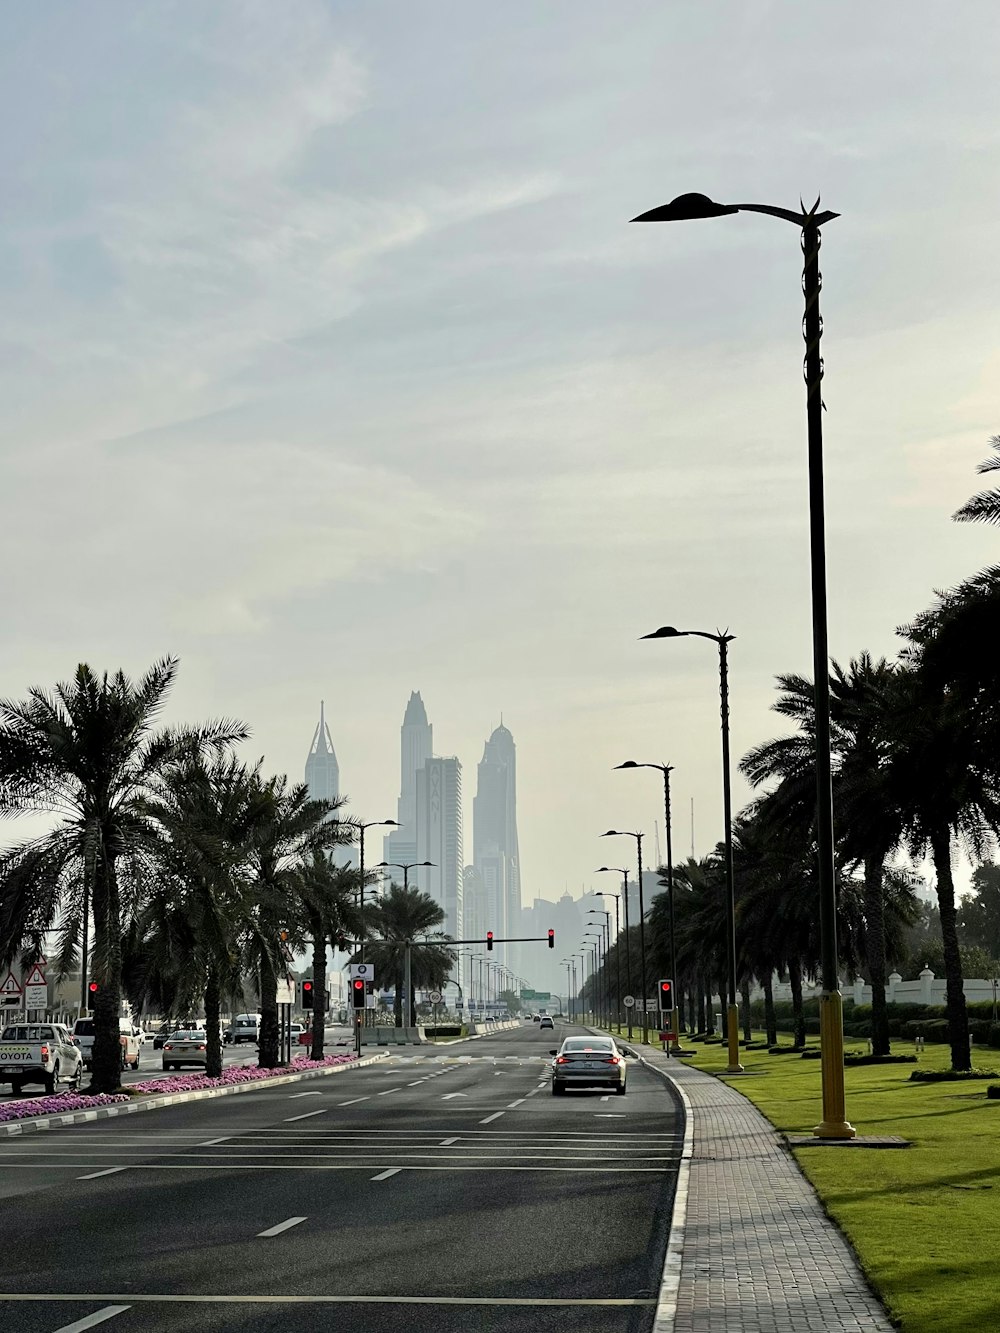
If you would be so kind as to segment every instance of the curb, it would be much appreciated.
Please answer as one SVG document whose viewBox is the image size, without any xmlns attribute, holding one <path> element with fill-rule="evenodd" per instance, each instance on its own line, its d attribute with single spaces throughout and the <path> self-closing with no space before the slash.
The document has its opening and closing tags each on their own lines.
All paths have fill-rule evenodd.
<svg viewBox="0 0 1000 1333">
<path fill-rule="evenodd" d="M 124 1116 L 190 1102 L 246 1093 L 290 1083 L 352 1071 L 387 1058 L 389 1052 L 380 1052 L 349 1063 L 277 1076 L 242 1084 L 170 1094 L 160 1094 L 147 1098 L 63 1114 L 55 1113 L 0 1125 L 0 1138 L 17 1136 L 65 1126 Z"/>
</svg>

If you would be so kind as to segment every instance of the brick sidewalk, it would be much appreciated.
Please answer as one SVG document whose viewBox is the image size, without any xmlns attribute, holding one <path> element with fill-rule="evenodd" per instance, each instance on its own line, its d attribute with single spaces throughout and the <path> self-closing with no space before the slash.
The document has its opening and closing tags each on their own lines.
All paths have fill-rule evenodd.
<svg viewBox="0 0 1000 1333">
<path fill-rule="evenodd" d="M 769 1122 L 736 1089 L 682 1061 L 643 1049 L 645 1061 L 668 1075 L 689 1102 L 690 1132 L 686 1146 L 690 1148 L 686 1217 L 675 1208 L 675 1231 L 668 1254 L 655 1333 L 891 1333 L 892 1326 L 880 1302 L 869 1289 L 850 1246 L 834 1223 L 827 1218 L 813 1189 Z"/>
</svg>

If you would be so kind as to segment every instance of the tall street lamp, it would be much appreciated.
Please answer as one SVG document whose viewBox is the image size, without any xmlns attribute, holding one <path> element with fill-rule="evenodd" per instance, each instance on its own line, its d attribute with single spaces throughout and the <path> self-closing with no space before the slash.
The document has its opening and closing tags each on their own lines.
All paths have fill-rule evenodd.
<svg viewBox="0 0 1000 1333">
<path fill-rule="evenodd" d="M 603 933 L 587 932 L 585 936 L 585 941 L 591 941 L 588 947 L 592 950 L 592 989 L 596 1023 L 601 1027 L 603 1005 L 599 985 L 599 972 L 602 965 L 601 958 L 601 952 L 603 941 Z"/>
<path fill-rule="evenodd" d="M 853 1138 L 856 1132 L 846 1118 L 843 1054 L 843 1001 L 839 990 L 830 727 L 829 665 L 822 425 L 822 383 L 824 368 L 820 347 L 823 329 L 819 301 L 822 284 L 819 262 L 822 226 L 840 215 L 830 211 L 819 212 L 819 197 L 809 210 L 802 204 L 799 211 L 761 204 L 722 205 L 697 192 L 677 196 L 671 203 L 638 216 L 634 221 L 678 221 L 710 218 L 741 212 L 759 213 L 790 222 L 800 230 L 800 243 L 804 259 L 802 281 L 804 301 L 803 335 L 805 344 L 804 372 L 807 394 L 807 433 L 814 687 L 815 764 L 817 795 L 817 843 L 822 990 L 820 1004 L 823 1121 L 813 1130 L 816 1137 Z"/>
<path fill-rule="evenodd" d="M 588 914 L 604 916 L 605 920 L 596 924 L 601 928 L 603 935 L 605 994 L 605 1007 L 607 1023 L 610 1029 L 611 1021 L 611 977 L 609 963 L 610 937 L 610 911 L 602 909 L 590 909 Z"/>
<path fill-rule="evenodd" d="M 615 901 L 615 918 L 616 968 L 617 1006 L 616 1004 L 619 1031 L 622 1025 L 621 957 L 621 940 L 619 910 L 620 895 L 607 892 L 596 891 L 595 896 L 612 897 Z"/>
<path fill-rule="evenodd" d="M 666 834 L 670 961 L 670 971 L 674 986 L 675 1000 L 679 990 L 675 941 L 675 924 L 672 852 L 672 832 L 670 776 L 674 766 L 667 764 L 639 763 L 630 760 L 616 766 L 619 770 L 645 768 L 651 768 L 662 772 L 664 785 L 665 827 Z M 675 1049 L 679 1048 L 680 1010 L 674 1007 L 671 1014 L 671 1028 L 674 1034 L 672 1043 Z"/>
<path fill-rule="evenodd" d="M 640 950 L 640 973 L 643 1041 L 646 1042 L 648 1034 L 646 975 L 646 956 L 644 934 L 644 913 L 642 849 L 642 832 L 619 831 L 611 829 L 605 832 L 601 837 L 616 836 L 627 836 L 635 838 L 637 847 L 639 914 Z"/>
<path fill-rule="evenodd" d="M 623 877 L 622 895 L 625 938 L 626 976 L 626 993 L 633 996 L 631 964 L 628 892 L 628 873 L 626 869 L 606 866 L 601 866 L 596 873 L 611 872 L 621 873 Z M 632 1039 L 632 1022 L 633 1006 L 626 1006 L 626 1015 L 628 1038 Z"/>
<path fill-rule="evenodd" d="M 735 636 L 725 633 L 713 633 L 697 630 L 680 631 L 671 626 L 665 626 L 650 634 L 642 636 L 643 640 L 694 636 L 708 639 L 716 643 L 719 649 L 720 694 L 724 815 L 726 903 L 726 927 L 728 968 L 727 1031 L 729 1064 L 726 1072 L 734 1074 L 742 1072 L 743 1068 L 739 1060 L 739 1036 L 738 1011 L 736 999 L 737 972 L 735 929 L 735 898 L 732 837 L 729 722 L 729 700 L 727 647 Z"/>
<path fill-rule="evenodd" d="M 429 861 L 410 863 L 390 863 L 383 861 L 375 865 L 374 869 L 398 868 L 402 870 L 404 875 L 404 893 L 408 893 L 408 876 L 409 870 L 418 867 L 432 867 L 436 864 Z"/>
<path fill-rule="evenodd" d="M 561 960 L 561 965 L 566 967 L 567 971 L 567 1008 L 568 1012 L 567 1016 L 570 1023 L 573 1021 L 573 1005 L 572 992 L 570 988 L 570 972 L 571 964 L 568 959 Z"/>
<path fill-rule="evenodd" d="M 360 885 L 359 908 L 362 920 L 362 937 L 360 941 L 359 961 L 364 962 L 364 940 L 363 919 L 365 876 L 365 832 L 369 827 L 399 826 L 397 821 L 389 819 L 384 821 L 378 821 L 360 822 L 355 825 L 359 834 L 359 861 Z"/>
</svg>

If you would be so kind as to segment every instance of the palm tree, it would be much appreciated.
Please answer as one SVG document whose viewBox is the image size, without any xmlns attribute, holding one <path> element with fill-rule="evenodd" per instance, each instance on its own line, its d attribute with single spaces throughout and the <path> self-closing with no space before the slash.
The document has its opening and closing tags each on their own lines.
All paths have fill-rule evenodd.
<svg viewBox="0 0 1000 1333">
<path fill-rule="evenodd" d="M 974 496 L 952 516 L 956 521 L 977 521 L 1000 524 L 1000 490 L 983 491 Z M 988 458 L 978 465 L 977 470 L 979 474 L 1000 470 L 1000 435 L 994 435 L 989 442 L 996 456 L 992 458 Z"/>
<path fill-rule="evenodd" d="M 362 931 L 362 920 L 355 901 L 359 872 L 347 866 L 335 866 L 323 851 L 314 848 L 311 856 L 300 869 L 296 882 L 296 890 L 305 919 L 312 947 L 313 1013 L 311 1059 L 323 1059 L 327 1005 L 326 986 L 327 946 L 332 941 L 343 937 L 360 938 Z M 345 841 L 351 838 L 353 831 L 347 823 L 339 825 Z"/>
<path fill-rule="evenodd" d="M 396 1027 L 404 1026 L 405 953 L 410 952 L 410 993 L 405 999 L 412 1008 L 416 988 L 444 987 L 458 954 L 448 946 L 449 938 L 438 930 L 446 915 L 431 896 L 415 888 L 406 888 L 393 882 L 372 907 L 366 908 L 367 924 L 371 937 L 365 947 L 365 960 L 374 964 L 376 977 L 391 978 L 395 988 L 394 1016 Z"/>
<path fill-rule="evenodd" d="M 250 922 L 253 968 L 257 978 L 261 1017 L 259 1066 L 272 1069 L 280 1063 L 277 991 L 278 974 L 291 962 L 292 948 L 304 946 L 306 936 L 300 908 L 301 867 L 318 851 L 345 841 L 339 825 L 329 817 L 335 807 L 330 801 L 311 799 L 305 783 L 290 785 L 285 775 L 262 780 L 258 765 L 254 772 L 254 789 L 248 821 L 247 847 L 250 870 L 250 890 L 254 904 Z"/>
<path fill-rule="evenodd" d="M 94 923 L 92 975 L 99 986 L 94 1002 L 95 1036 L 92 1069 L 92 1090 L 109 1093 L 120 1083 L 121 952 L 124 916 L 129 920 L 147 895 L 162 854 L 162 835 L 143 809 L 143 801 L 164 771 L 185 756 L 222 751 L 249 734 L 243 724 L 223 719 L 198 728 L 155 728 L 156 720 L 177 673 L 178 659 L 167 656 L 134 681 L 120 671 L 109 677 L 81 663 L 71 681 L 60 684 L 50 693 L 35 686 L 24 701 L 0 700 L 0 814 L 9 816 L 36 811 L 55 816 L 55 826 L 45 834 L 23 842 L 0 855 L 0 963 L 9 964 L 19 952 L 29 960 L 41 952 L 47 932 L 57 931 L 58 970 L 64 974 L 78 960 L 83 921 L 92 908 Z"/>
</svg>

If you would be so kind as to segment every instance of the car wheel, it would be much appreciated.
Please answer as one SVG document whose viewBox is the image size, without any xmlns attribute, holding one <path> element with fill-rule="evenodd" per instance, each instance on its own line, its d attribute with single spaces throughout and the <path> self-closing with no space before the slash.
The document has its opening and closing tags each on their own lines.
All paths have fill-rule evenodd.
<svg viewBox="0 0 1000 1333">
<path fill-rule="evenodd" d="M 164 1061 L 163 1066 L 164 1073 L 173 1069 L 175 1067 L 170 1063 Z"/>
<path fill-rule="evenodd" d="M 555 1096 L 563 1095 L 565 1092 L 565 1086 L 553 1082 L 552 1087 L 552 1094 Z"/>
<path fill-rule="evenodd" d="M 130 1068 L 134 1071 L 139 1070 L 140 1066 L 140 1057 L 137 1053 L 135 1060 L 131 1063 Z"/>
<path fill-rule="evenodd" d="M 20 1080 L 12 1079 L 10 1080 L 11 1092 L 13 1096 L 20 1096 L 23 1090 L 23 1085 Z"/>
<path fill-rule="evenodd" d="M 616 1087 L 616 1091 L 617 1095 L 626 1095 L 626 1084 L 623 1082 Z"/>
<path fill-rule="evenodd" d="M 50 1096 L 54 1094 L 58 1080 L 60 1067 L 58 1060 L 54 1066 L 53 1071 L 49 1074 L 44 1075 L 43 1080 L 43 1084 L 46 1096 Z"/>
</svg>

